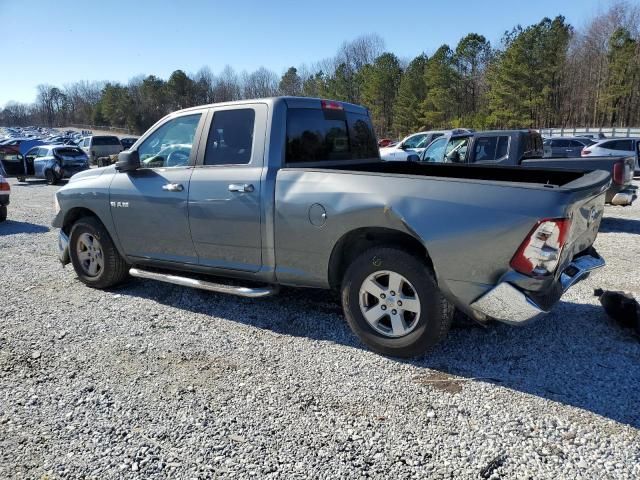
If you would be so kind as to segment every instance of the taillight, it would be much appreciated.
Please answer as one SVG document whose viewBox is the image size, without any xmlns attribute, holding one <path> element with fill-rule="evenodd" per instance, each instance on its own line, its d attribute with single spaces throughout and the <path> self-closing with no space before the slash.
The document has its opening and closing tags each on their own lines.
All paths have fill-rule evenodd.
<svg viewBox="0 0 640 480">
<path fill-rule="evenodd" d="M 613 173 L 612 177 L 613 183 L 620 185 L 624 185 L 627 177 L 628 172 L 626 163 L 622 160 L 615 163 L 613 169 Z"/>
<path fill-rule="evenodd" d="M 3 180 L 4 181 L 0 181 L 0 191 L 10 191 L 10 187 L 9 183 Z"/>
<path fill-rule="evenodd" d="M 321 100 L 321 108 L 325 110 L 342 110 L 344 109 L 341 103 L 333 101 L 323 100 Z"/>
<path fill-rule="evenodd" d="M 581 156 L 587 156 L 591 154 L 592 152 L 586 148 L 583 148 L 581 152 Z"/>
<path fill-rule="evenodd" d="M 558 264 L 562 250 L 566 242 L 570 228 L 571 222 L 569 219 L 549 219 L 541 220 L 532 230 L 528 236 L 520 246 L 510 263 L 511 267 L 515 270 L 526 275 L 533 276 L 545 276 L 554 272 Z"/>
</svg>

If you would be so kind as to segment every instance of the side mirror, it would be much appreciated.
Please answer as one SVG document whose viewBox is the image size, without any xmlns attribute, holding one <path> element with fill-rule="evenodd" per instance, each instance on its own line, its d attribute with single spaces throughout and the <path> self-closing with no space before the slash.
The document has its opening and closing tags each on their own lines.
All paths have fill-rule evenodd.
<svg viewBox="0 0 640 480">
<path fill-rule="evenodd" d="M 140 163 L 139 156 L 137 150 L 132 151 L 123 151 L 118 154 L 118 160 L 115 165 L 116 170 L 122 172 L 129 172 L 134 171 L 140 168 Z"/>
<path fill-rule="evenodd" d="M 415 154 L 409 154 L 407 157 L 407 161 L 410 162 L 420 163 L 420 159 L 419 155 Z"/>
<path fill-rule="evenodd" d="M 402 144 L 398 144 L 398 148 L 402 150 L 406 150 L 407 147 L 404 144 L 400 143 Z"/>
</svg>

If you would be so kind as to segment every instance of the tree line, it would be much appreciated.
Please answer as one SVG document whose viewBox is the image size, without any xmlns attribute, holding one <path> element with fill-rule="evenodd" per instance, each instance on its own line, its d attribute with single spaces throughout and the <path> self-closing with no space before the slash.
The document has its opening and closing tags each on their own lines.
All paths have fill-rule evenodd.
<svg viewBox="0 0 640 480">
<path fill-rule="evenodd" d="M 38 85 L 36 101 L 32 104 L 9 102 L 0 112 L 0 124 L 62 126 L 74 123 L 120 127 L 141 133 L 167 113 L 194 105 L 279 95 L 292 95 L 329 98 L 362 104 L 368 107 L 378 135 L 396 137 L 415 131 L 436 128 L 535 128 L 581 126 L 640 126 L 640 7 L 623 1 L 614 3 L 579 29 L 569 25 L 564 17 L 546 18 L 533 25 L 516 27 L 504 33 L 499 45 L 494 46 L 482 35 L 471 33 L 462 38 L 455 47 L 443 45 L 430 55 L 422 54 L 409 61 L 385 50 L 384 42 L 379 35 L 367 35 L 344 43 L 335 56 L 309 65 L 291 67 L 281 75 L 263 67 L 253 72 L 238 73 L 229 65 L 216 75 L 207 66 L 192 75 L 176 69 L 166 80 L 154 75 L 135 77 L 127 83 L 82 81 L 64 86 Z"/>
</svg>

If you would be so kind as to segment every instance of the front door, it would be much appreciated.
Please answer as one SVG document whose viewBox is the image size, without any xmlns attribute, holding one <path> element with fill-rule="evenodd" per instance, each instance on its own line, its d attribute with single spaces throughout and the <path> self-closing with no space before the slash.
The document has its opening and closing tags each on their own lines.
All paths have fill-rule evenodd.
<svg viewBox="0 0 640 480">
<path fill-rule="evenodd" d="M 208 129 L 203 132 L 203 140 L 206 134 L 206 149 L 202 153 L 192 175 L 189 196 L 189 206 L 191 234 L 201 265 L 217 268 L 256 272 L 262 267 L 261 203 L 262 187 L 261 178 L 263 170 L 267 106 L 263 104 L 248 104 L 241 107 L 214 109 Z"/>
<path fill-rule="evenodd" d="M 190 112 L 170 119 L 149 133 L 137 149 L 141 165 L 138 170 L 128 173 L 120 172 L 115 175 L 110 188 L 110 203 L 112 215 L 121 245 L 128 256 L 154 260 L 197 264 L 197 257 L 189 230 L 189 217 L 188 200 L 190 181 L 197 152 L 197 147 L 204 116 L 203 112 Z"/>
</svg>

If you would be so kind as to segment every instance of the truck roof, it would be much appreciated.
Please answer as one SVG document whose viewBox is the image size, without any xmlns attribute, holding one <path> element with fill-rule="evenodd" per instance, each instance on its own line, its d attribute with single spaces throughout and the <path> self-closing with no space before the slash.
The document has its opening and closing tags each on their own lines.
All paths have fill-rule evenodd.
<svg viewBox="0 0 640 480">
<path fill-rule="evenodd" d="M 340 104 L 344 110 L 353 113 L 368 114 L 368 109 L 362 106 L 346 102 L 327 99 L 305 97 L 285 96 L 272 97 L 253 99 L 248 99 L 226 102 L 214 103 L 191 107 L 174 112 L 173 113 L 185 112 L 210 107 L 215 107 L 239 105 L 259 103 L 265 103 L 271 106 L 283 102 L 290 108 L 309 108 L 318 109 L 322 108 L 321 102 L 326 101 L 335 102 Z"/>
</svg>

